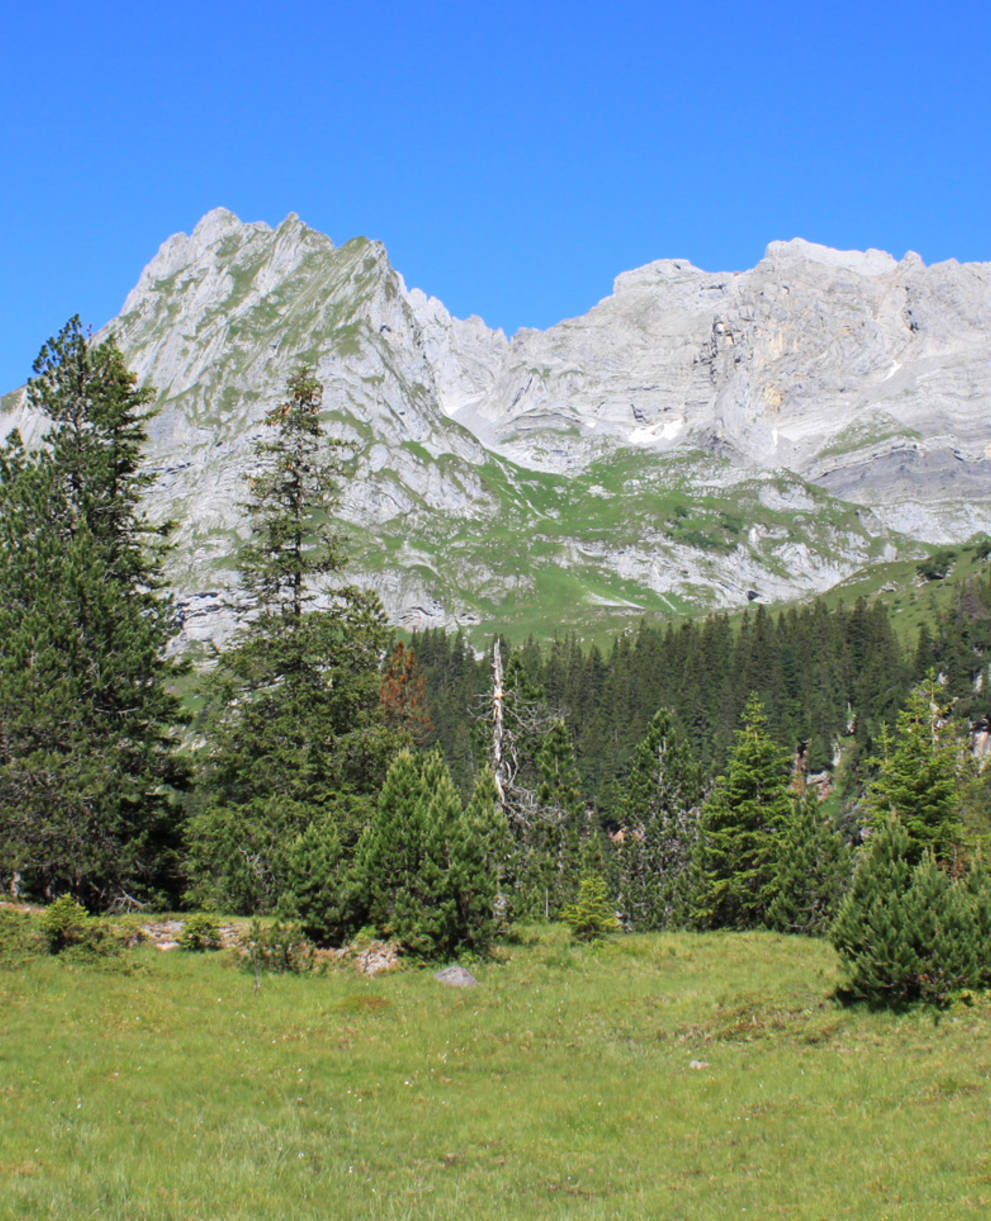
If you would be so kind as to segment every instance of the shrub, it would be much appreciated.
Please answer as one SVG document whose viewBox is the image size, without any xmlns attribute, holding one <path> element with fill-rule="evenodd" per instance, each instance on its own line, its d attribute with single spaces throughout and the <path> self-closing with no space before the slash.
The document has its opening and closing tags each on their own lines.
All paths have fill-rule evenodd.
<svg viewBox="0 0 991 1221">
<path fill-rule="evenodd" d="M 586 874 L 581 880 L 575 903 L 564 908 L 561 916 L 574 936 L 582 940 L 592 940 L 619 931 L 620 925 L 610 900 L 604 879 L 599 874 Z"/>
<path fill-rule="evenodd" d="M 91 934 L 94 922 L 84 908 L 68 894 L 60 897 L 45 910 L 40 919 L 39 926 L 50 953 L 57 954 L 69 947 L 84 943 Z"/>
<path fill-rule="evenodd" d="M 39 953 L 42 947 L 31 916 L 26 913 L 0 908 L 0 967 L 14 967 L 22 964 Z"/>
<path fill-rule="evenodd" d="M 124 944 L 114 933 L 109 925 L 90 916 L 83 907 L 69 895 L 63 895 L 48 907 L 40 918 L 39 928 L 50 954 L 69 953 L 91 959 L 108 959 L 120 956 Z"/>
<path fill-rule="evenodd" d="M 218 927 L 212 917 L 203 913 L 195 913 L 187 919 L 178 937 L 178 944 L 183 949 L 191 951 L 202 951 L 219 948 L 222 944 Z"/>
<path fill-rule="evenodd" d="M 258 920 L 254 920 L 249 931 L 243 963 L 245 969 L 253 970 L 257 978 L 262 971 L 273 973 L 303 973 L 311 969 L 313 964 L 313 948 L 298 923 L 278 920 L 268 927 L 263 927 Z"/>
<path fill-rule="evenodd" d="M 957 555 L 956 549 L 950 548 L 939 548 L 916 565 L 916 572 L 922 578 L 928 581 L 945 579 Z"/>
</svg>

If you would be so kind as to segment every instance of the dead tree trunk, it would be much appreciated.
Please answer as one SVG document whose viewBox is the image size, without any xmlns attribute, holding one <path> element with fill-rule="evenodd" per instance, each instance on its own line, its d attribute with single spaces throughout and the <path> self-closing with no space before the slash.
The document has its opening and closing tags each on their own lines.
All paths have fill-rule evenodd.
<svg viewBox="0 0 991 1221">
<path fill-rule="evenodd" d="M 504 750 L 504 682 L 500 643 L 498 638 L 494 641 L 492 662 L 493 680 L 492 707 L 492 771 L 499 802 L 504 814 L 508 814 L 506 796 L 506 780 Z"/>
</svg>

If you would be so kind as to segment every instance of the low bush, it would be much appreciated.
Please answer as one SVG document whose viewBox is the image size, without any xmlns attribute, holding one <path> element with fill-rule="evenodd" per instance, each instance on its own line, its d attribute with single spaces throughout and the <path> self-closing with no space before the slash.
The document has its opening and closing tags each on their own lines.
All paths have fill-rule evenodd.
<svg viewBox="0 0 991 1221">
<path fill-rule="evenodd" d="M 19 965 L 42 952 L 43 944 L 39 936 L 33 919 L 30 914 L 0 907 L 0 967 L 14 967 Z"/>
<path fill-rule="evenodd" d="M 39 927 L 51 954 L 57 954 L 72 946 L 83 944 L 92 936 L 94 922 L 85 909 L 77 901 L 67 894 L 60 897 L 48 907 L 40 918 Z"/>
<path fill-rule="evenodd" d="M 68 953 L 85 958 L 113 958 L 120 955 L 125 946 L 109 925 L 89 915 L 85 909 L 69 895 L 63 895 L 48 907 L 39 920 L 39 929 L 49 952 L 54 955 Z"/>
<path fill-rule="evenodd" d="M 222 944 L 218 927 L 212 917 L 203 913 L 195 913 L 187 919 L 178 937 L 178 943 L 181 948 L 190 951 L 203 951 L 220 948 Z"/>
<path fill-rule="evenodd" d="M 254 971 L 257 979 L 261 972 L 274 973 L 303 973 L 311 969 L 314 961 L 313 946 L 307 939 L 299 923 L 277 920 L 267 928 L 255 919 L 250 928 L 242 961 L 244 969 Z"/>
</svg>

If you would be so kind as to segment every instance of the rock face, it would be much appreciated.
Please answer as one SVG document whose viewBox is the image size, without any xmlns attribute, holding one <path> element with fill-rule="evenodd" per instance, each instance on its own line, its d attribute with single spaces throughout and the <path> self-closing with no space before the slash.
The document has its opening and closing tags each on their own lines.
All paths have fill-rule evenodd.
<svg viewBox="0 0 991 1221">
<path fill-rule="evenodd" d="M 741 273 L 707 274 L 680 260 L 663 260 L 617 277 L 613 293 L 584 315 L 544 331 L 522 330 L 510 341 L 478 319 L 455 320 L 438 301 L 405 286 L 380 245 L 358 238 L 340 247 L 291 216 L 274 230 L 219 209 L 162 246 L 110 326 L 133 368 L 160 392 L 149 457 L 158 474 L 151 511 L 180 521 L 171 575 L 185 611 L 187 640 L 222 637 L 237 618 L 232 556 L 243 533 L 243 480 L 262 413 L 281 395 L 292 368 L 311 364 L 324 385 L 328 430 L 349 442 L 354 460 L 340 507 L 351 536 L 355 576 L 379 590 L 393 619 L 408 626 L 529 622 L 539 606 L 545 621 L 563 629 L 597 614 L 613 617 L 741 603 L 753 589 L 768 600 L 821 590 L 872 561 L 911 552 L 912 540 L 952 541 L 986 528 L 991 497 L 991 265 L 923 264 L 918 256 L 834 251 L 799 240 L 772 243 L 757 268 Z M 1 402 L 0 432 L 16 423 L 30 440 L 38 431 L 16 392 Z"/>
<path fill-rule="evenodd" d="M 618 444 L 643 446 L 656 453 L 697 448 L 725 455 L 738 466 L 789 469 L 845 497 L 870 505 L 920 501 L 932 505 L 932 529 L 938 533 L 939 502 L 991 497 L 991 432 L 986 419 L 991 387 L 991 265 L 945 263 L 927 269 L 911 252 L 900 262 L 881 252 L 842 252 L 798 240 L 772 243 L 759 266 L 745 273 L 709 274 L 681 261 L 663 260 L 617 277 L 613 294 L 584 315 L 543 332 L 523 331 L 513 341 L 491 384 L 471 400 L 442 399 L 444 407 L 493 447 L 521 462 L 566 470 L 586 465 L 591 455 Z"/>
</svg>

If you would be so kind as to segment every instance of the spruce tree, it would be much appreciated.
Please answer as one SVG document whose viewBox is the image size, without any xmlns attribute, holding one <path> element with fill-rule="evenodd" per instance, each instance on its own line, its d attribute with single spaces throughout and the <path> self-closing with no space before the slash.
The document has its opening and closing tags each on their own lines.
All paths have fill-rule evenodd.
<svg viewBox="0 0 991 1221">
<path fill-rule="evenodd" d="M 637 931 L 684 926 L 689 920 L 692 879 L 691 867 L 698 841 L 700 805 L 703 791 L 702 771 L 669 708 L 655 712 L 646 735 L 634 750 L 622 808 L 623 842 L 615 851 L 621 907 L 630 926 Z"/>
<path fill-rule="evenodd" d="M 399 739 L 384 725 L 379 695 L 381 661 L 392 639 L 378 598 L 346 584 L 328 588 L 329 578 L 340 575 L 345 547 L 328 518 L 337 496 L 338 463 L 327 452 L 319 415 L 321 386 L 306 370 L 289 378 L 287 399 L 265 414 L 265 426 L 271 436 L 255 445 L 256 469 L 248 473 L 250 536 L 239 556 L 242 580 L 252 602 L 249 616 L 208 681 L 207 745 L 197 814 L 190 821 L 188 847 L 192 900 L 246 912 L 272 911 L 287 881 L 287 849 L 310 822 L 332 817 L 343 851 L 352 852 Z M 311 605 L 319 594 L 324 605 Z"/>
<path fill-rule="evenodd" d="M 766 917 L 767 924 L 781 931 L 821 937 L 828 932 L 850 880 L 852 869 L 850 849 L 834 824 L 823 814 L 817 792 L 808 788 L 801 796 L 795 796 L 791 812 L 775 843 L 773 890 Z"/>
<path fill-rule="evenodd" d="M 153 478 L 140 468 L 152 390 L 140 387 L 113 341 L 94 346 L 76 317 L 43 347 L 28 385 L 28 404 L 49 422 L 40 448 L 28 454 L 15 432 L 0 453 L 0 802 L 0 871 L 8 882 L 17 875 L 40 897 L 68 889 L 91 904 L 176 895 L 178 814 L 174 799 L 186 776 L 177 751 L 181 712 L 169 685 L 183 668 L 165 654 L 178 625 L 171 602 L 162 592 L 163 528 L 149 526 L 141 501 Z"/>
<path fill-rule="evenodd" d="M 606 882 L 600 874 L 592 872 L 582 875 L 575 901 L 564 908 L 561 913 L 561 918 L 568 926 L 574 936 L 580 940 L 592 941 L 606 935 L 620 931 L 620 925 L 610 899 Z"/>
<path fill-rule="evenodd" d="M 963 838 L 961 819 L 964 775 L 962 751 L 950 728 L 945 723 L 939 687 L 931 673 L 924 682 L 913 689 L 898 715 L 894 739 L 883 736 L 882 754 L 876 775 L 869 787 L 865 804 L 869 820 L 875 827 L 883 824 L 892 811 L 897 814 L 909 837 L 913 862 L 919 860 L 928 848 L 941 860 L 950 860 Z"/>
<path fill-rule="evenodd" d="M 791 813 L 789 756 L 768 734 L 762 704 L 752 695 L 746 706 L 726 773 L 720 777 L 702 810 L 695 919 L 708 927 L 755 927 L 763 923 L 773 896 L 775 841 L 787 824 Z"/>
</svg>

